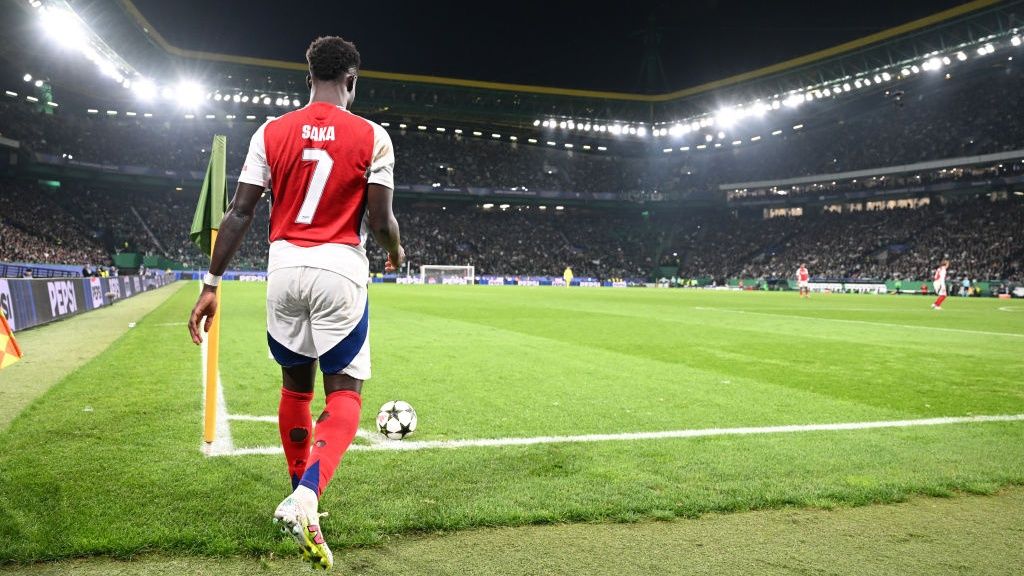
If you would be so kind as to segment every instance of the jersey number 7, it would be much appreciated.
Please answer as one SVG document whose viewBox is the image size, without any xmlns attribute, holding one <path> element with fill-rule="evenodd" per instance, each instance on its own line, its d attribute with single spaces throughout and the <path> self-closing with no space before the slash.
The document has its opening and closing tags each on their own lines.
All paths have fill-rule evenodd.
<svg viewBox="0 0 1024 576">
<path fill-rule="evenodd" d="M 295 220 L 295 223 L 310 224 L 318 207 L 333 166 L 333 160 L 325 149 L 305 148 L 302 154 L 302 160 L 317 162 L 302 204 Z"/>
</svg>

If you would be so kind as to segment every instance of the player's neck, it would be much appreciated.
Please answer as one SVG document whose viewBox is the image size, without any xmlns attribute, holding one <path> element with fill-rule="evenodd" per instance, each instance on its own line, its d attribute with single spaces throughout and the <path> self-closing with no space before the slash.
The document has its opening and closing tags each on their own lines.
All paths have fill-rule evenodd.
<svg viewBox="0 0 1024 576">
<path fill-rule="evenodd" d="M 309 104 L 320 102 L 327 103 L 345 109 L 347 108 L 346 103 L 348 99 L 348 92 L 338 85 L 324 86 L 314 84 L 311 88 Z"/>
</svg>

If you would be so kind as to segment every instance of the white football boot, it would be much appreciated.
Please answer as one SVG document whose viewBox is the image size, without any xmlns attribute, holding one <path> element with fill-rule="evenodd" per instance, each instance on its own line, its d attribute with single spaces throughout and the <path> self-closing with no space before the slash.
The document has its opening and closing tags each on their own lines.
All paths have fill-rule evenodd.
<svg viewBox="0 0 1024 576">
<path fill-rule="evenodd" d="M 320 517 L 326 515 L 317 512 L 317 498 L 313 491 L 303 486 L 299 486 L 294 492 L 283 500 L 277 507 L 274 513 L 273 522 L 280 527 L 282 533 L 292 536 L 296 541 L 302 551 L 303 557 L 312 564 L 313 569 L 330 570 L 333 565 L 333 556 L 324 538 L 320 525 Z"/>
</svg>

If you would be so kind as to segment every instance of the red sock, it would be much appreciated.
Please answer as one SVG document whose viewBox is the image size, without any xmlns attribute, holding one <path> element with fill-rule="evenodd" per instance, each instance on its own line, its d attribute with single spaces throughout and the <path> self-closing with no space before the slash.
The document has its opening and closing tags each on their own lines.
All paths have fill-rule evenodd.
<svg viewBox="0 0 1024 576">
<path fill-rule="evenodd" d="M 940 308 L 942 304 L 945 299 L 946 299 L 946 295 L 940 295 L 935 302 L 935 306 Z"/>
<path fill-rule="evenodd" d="M 358 428 L 361 405 L 361 396 L 354 391 L 342 390 L 331 393 L 327 396 L 325 409 L 318 419 L 315 431 L 315 441 L 309 457 L 309 464 L 299 483 L 312 490 L 319 496 L 330 481 L 341 459 L 353 440 Z"/>
<path fill-rule="evenodd" d="M 279 430 L 286 459 L 293 490 L 297 487 L 300 479 L 305 471 L 309 455 L 311 441 L 312 421 L 310 406 L 313 396 L 312 392 L 307 393 L 295 392 L 282 387 L 279 408 Z"/>
</svg>

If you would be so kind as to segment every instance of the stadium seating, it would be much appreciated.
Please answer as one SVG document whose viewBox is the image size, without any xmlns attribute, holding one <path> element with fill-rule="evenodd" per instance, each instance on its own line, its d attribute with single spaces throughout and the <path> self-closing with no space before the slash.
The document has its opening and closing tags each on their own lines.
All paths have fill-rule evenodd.
<svg viewBox="0 0 1024 576">
<path fill-rule="evenodd" d="M 473 136 L 389 125 L 397 155 L 396 178 L 399 184 L 441 187 L 551 190 L 568 194 L 613 193 L 628 207 L 611 210 L 571 206 L 565 211 L 540 211 L 537 205 L 483 209 L 479 203 L 402 200 L 397 207 L 412 264 L 474 264 L 479 275 L 557 275 L 567 264 L 586 276 L 648 278 L 659 264 L 685 277 L 787 277 L 804 260 L 816 276 L 841 278 L 922 278 L 942 255 L 953 259 L 952 274 L 1021 281 L 1020 235 L 1024 222 L 1018 196 L 993 204 L 984 193 L 971 202 L 939 201 L 917 209 L 831 213 L 819 202 L 798 218 L 763 219 L 760 208 L 739 209 L 773 193 L 770 189 L 721 192 L 720 184 L 835 173 L 1024 148 L 1022 78 L 1010 60 L 958 70 L 956 78 L 923 74 L 894 85 L 748 120 L 736 127 L 717 126 L 708 135 L 691 133 L 667 153 L 652 137 L 648 154 L 629 149 L 596 153 Z M 0 182 L 0 260 L 103 264 L 118 250 L 162 255 L 190 267 L 202 267 L 207 261 L 188 241 L 187 232 L 195 191 L 111 190 L 66 182 L 60 191 L 8 180 Z M 213 131 L 229 135 L 228 173 L 237 172 L 256 122 L 95 114 L 65 110 L 47 115 L 26 103 L 8 100 L 0 104 L 1 135 L 19 141 L 26 150 L 87 162 L 186 171 L 203 170 Z M 963 167 L 791 187 L 788 195 L 824 197 L 941 182 L 967 187 L 976 181 L 1022 175 L 1024 162 L 1014 161 L 987 166 Z M 267 209 L 260 207 L 254 229 L 235 262 L 237 268 L 258 269 L 266 264 Z M 655 191 L 668 200 L 702 198 L 719 207 L 698 211 L 629 203 Z M 380 270 L 384 255 L 370 247 L 373 271 Z M 640 216 L 650 206 L 653 217 Z"/>
</svg>

